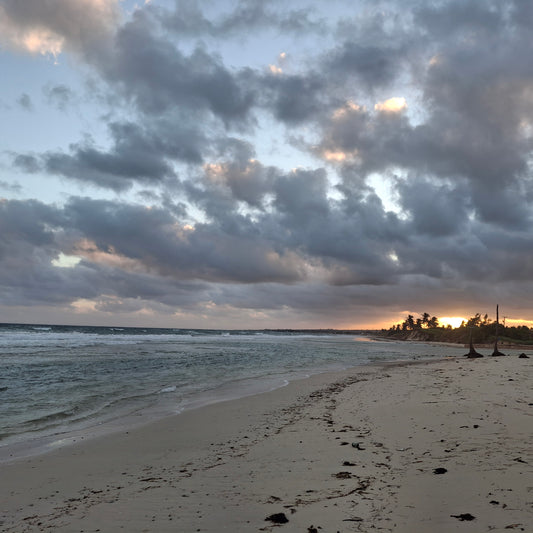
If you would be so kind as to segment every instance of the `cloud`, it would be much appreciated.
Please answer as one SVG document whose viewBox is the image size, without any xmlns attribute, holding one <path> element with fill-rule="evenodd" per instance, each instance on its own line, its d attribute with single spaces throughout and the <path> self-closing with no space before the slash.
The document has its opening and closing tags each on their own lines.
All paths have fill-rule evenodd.
<svg viewBox="0 0 533 533">
<path fill-rule="evenodd" d="M 39 153 L 21 151 L 9 154 L 18 171 L 61 177 L 68 186 L 90 184 L 116 192 L 140 191 L 141 206 L 126 194 L 119 200 L 71 197 L 58 206 L 29 201 L 2 201 L 1 281 L 10 302 L 78 302 L 104 312 L 153 310 L 164 313 L 174 306 L 211 316 L 218 310 L 257 309 L 271 320 L 276 311 L 319 321 L 319 317 L 372 312 L 370 304 L 400 312 L 418 305 L 430 308 L 432 301 L 467 306 L 469 301 L 486 302 L 506 290 L 524 305 L 531 268 L 533 110 L 532 11 L 524 1 L 471 3 L 452 0 L 367 3 L 357 11 L 336 2 L 327 8 L 304 2 L 300 11 L 277 2 L 242 1 L 231 5 L 180 1 L 171 9 L 154 2 L 120 18 L 117 2 L 57 2 L 4 2 L 0 12 L 0 26 L 12 45 L 30 51 L 30 42 L 23 39 L 36 31 L 34 53 L 75 52 L 110 105 L 99 116 L 109 135 L 107 143 L 88 135 L 67 145 Z M 65 111 L 79 93 L 56 81 L 43 89 L 47 103 Z M 263 64 L 253 52 L 280 29 L 287 29 Z M 244 66 L 230 56 L 236 45 L 249 45 L 249 65 Z M 61 254 L 82 258 L 77 264 L 63 269 L 56 263 Z M 291 55 L 290 66 L 282 56 L 268 69 L 281 48 Z M 274 139 L 281 150 L 268 153 Z M 324 37 L 316 46 L 316 31 Z"/>
<path fill-rule="evenodd" d="M 202 9 L 199 2 L 188 0 L 178 0 L 174 11 L 170 13 L 162 10 L 159 15 L 164 25 L 181 36 L 196 38 L 200 36 L 208 36 L 214 38 L 241 38 L 259 31 L 274 30 L 281 33 L 301 34 L 306 33 L 317 33 L 324 30 L 327 24 L 323 17 L 316 14 L 313 6 L 308 6 L 298 9 L 283 10 L 271 0 L 241 0 L 235 4 L 231 2 L 231 8 L 213 15 L 206 14 Z"/>
<path fill-rule="evenodd" d="M 23 93 L 17 100 L 17 103 L 20 107 L 26 111 L 32 111 L 34 108 L 31 98 L 27 93 Z"/>
<path fill-rule="evenodd" d="M 146 12 L 138 11 L 133 14 L 132 20 L 122 26 L 117 34 L 113 53 L 100 58 L 98 66 L 102 75 L 107 82 L 122 91 L 125 97 L 134 101 L 140 110 L 148 114 L 168 112 L 177 109 L 186 110 L 195 117 L 195 113 L 212 114 L 227 125 L 236 125 L 246 123 L 249 119 L 249 113 L 254 101 L 254 93 L 247 82 L 250 74 L 246 69 L 235 73 L 226 68 L 219 57 L 198 47 L 188 55 L 159 33 L 153 26 L 154 22 Z"/>
<path fill-rule="evenodd" d="M 277 72 L 271 73 L 263 78 L 260 83 L 263 88 L 263 105 L 270 109 L 277 119 L 290 125 L 296 125 L 311 120 L 315 121 L 327 108 L 327 97 L 325 97 L 327 85 L 323 77 L 313 72 L 302 75 L 289 75 L 279 76 Z"/>
<path fill-rule="evenodd" d="M 62 111 L 65 111 L 73 99 L 74 95 L 73 91 L 67 86 L 63 84 L 57 85 L 46 85 L 43 89 L 43 93 L 48 103 L 53 106 Z"/>
<path fill-rule="evenodd" d="M 17 154 L 11 153 L 12 161 L 14 166 L 20 170 L 29 174 L 33 174 L 39 172 L 42 168 L 39 158 L 37 156 L 30 154 Z"/>
<path fill-rule="evenodd" d="M 19 193 L 22 192 L 22 188 L 19 184 L 15 183 L 11 183 L 1 180 L 0 181 L 0 189 L 1 189 L 15 193 Z"/>
<path fill-rule="evenodd" d="M 468 190 L 463 186 L 454 186 L 442 184 L 436 184 L 427 179 L 423 179 L 415 177 L 397 181 L 396 187 L 399 193 L 400 203 L 404 211 L 408 215 L 410 222 L 409 232 L 415 235 L 442 236 L 456 236 L 470 232 L 470 217 L 472 210 L 469 200 Z"/>
<path fill-rule="evenodd" d="M 70 145 L 69 153 L 51 151 L 39 156 L 28 154 L 15 154 L 13 160 L 15 166 L 29 173 L 43 171 L 79 182 L 120 191 L 130 189 L 135 182 L 157 185 L 176 177 L 172 161 L 180 161 L 200 163 L 203 155 L 199 152 L 203 139 L 199 132 L 184 125 L 182 131 L 164 119 L 142 126 L 135 122 L 113 122 L 108 125 L 113 142 L 109 150 L 99 149 L 91 139 Z"/>
<path fill-rule="evenodd" d="M 119 0 L 53 0 L 45 3 L 40 0 L 27 0 L 23 2 L 16 0 L 5 0 L 0 7 L 0 31 L 1 39 L 5 45 L 30 53 L 57 56 L 66 49 L 89 56 L 104 45 L 109 39 L 119 21 Z"/>
<path fill-rule="evenodd" d="M 0 205 L 0 221 L 4 229 L 0 243 L 1 285 L 6 296 L 4 304 L 66 305 L 83 299 L 94 302 L 102 310 L 171 306 L 193 310 L 211 300 L 217 306 L 229 305 L 236 309 L 280 309 L 289 307 L 315 321 L 328 308 L 337 319 L 370 301 L 379 308 L 396 297 L 399 305 L 426 305 L 437 294 L 447 301 L 467 301 L 469 296 L 456 294 L 459 288 L 475 292 L 482 283 L 528 283 L 529 276 L 531 240 L 529 233 L 493 232 L 487 225 L 471 222 L 441 232 L 432 218 L 421 219 L 416 207 L 411 207 L 419 218 L 403 222 L 386 214 L 376 196 L 358 200 L 352 197 L 333 203 L 326 198 L 324 174 L 299 172 L 295 175 L 282 176 L 273 184 L 276 208 L 255 220 L 232 213 L 208 223 L 187 226 L 168 210 L 86 198 L 73 199 L 62 208 L 49 206 L 36 201 L 3 201 Z M 58 266 L 56 260 L 61 254 L 79 257 L 80 261 L 67 268 Z M 304 182 L 308 191 L 304 196 L 293 193 L 301 190 Z M 426 290 L 432 290 L 432 298 L 420 299 Z M 491 291 L 487 289 L 482 299 L 489 300 Z"/>
<path fill-rule="evenodd" d="M 261 208 L 263 205 L 264 195 L 271 191 L 271 181 L 273 177 L 274 169 L 265 169 L 257 160 L 251 159 L 245 162 L 240 162 L 228 161 L 217 163 L 209 163 L 204 166 L 204 170 L 206 178 L 215 187 L 219 186 L 228 190 L 228 192 L 235 200 L 245 202 L 250 206 Z"/>
<path fill-rule="evenodd" d="M 386 113 L 399 113 L 404 111 L 407 109 L 407 105 L 406 101 L 404 97 L 392 97 L 382 102 L 378 102 L 375 106 L 375 110 Z"/>
<path fill-rule="evenodd" d="M 292 281 L 301 277 L 300 267 L 292 254 L 280 247 L 276 248 L 256 230 L 247 234 L 244 216 L 239 228 L 236 223 L 234 228 L 222 228 L 215 224 L 196 224 L 193 229 L 178 221 L 166 210 L 82 199 L 75 199 L 66 207 L 71 223 L 83 236 L 96 244 L 98 250 L 105 251 L 113 250 L 113 254 L 142 264 L 147 271 L 182 279 L 194 279 L 249 282 L 261 280 L 268 281 Z"/>
<path fill-rule="evenodd" d="M 502 15 L 501 7 L 490 1 L 482 4 L 463 2 L 454 0 L 432 5 L 419 4 L 414 10 L 416 23 L 421 24 L 423 28 L 435 38 L 438 43 L 441 39 L 447 41 L 450 37 L 463 39 L 463 43 L 480 35 L 486 37 L 505 29 L 504 23 L 505 19 Z"/>
<path fill-rule="evenodd" d="M 348 41 L 329 53 L 324 61 L 331 72 L 338 78 L 354 77 L 361 83 L 366 90 L 372 90 L 389 84 L 397 77 L 401 64 L 399 51 L 388 46 L 379 46 Z"/>
</svg>

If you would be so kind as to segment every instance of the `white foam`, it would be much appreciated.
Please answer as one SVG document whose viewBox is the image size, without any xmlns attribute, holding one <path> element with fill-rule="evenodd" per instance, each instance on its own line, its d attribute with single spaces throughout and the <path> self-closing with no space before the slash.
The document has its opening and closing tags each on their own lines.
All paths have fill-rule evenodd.
<svg viewBox="0 0 533 533">
<path fill-rule="evenodd" d="M 160 394 L 165 393 L 175 392 L 176 390 L 176 386 L 169 386 L 164 388 L 159 391 Z"/>
</svg>

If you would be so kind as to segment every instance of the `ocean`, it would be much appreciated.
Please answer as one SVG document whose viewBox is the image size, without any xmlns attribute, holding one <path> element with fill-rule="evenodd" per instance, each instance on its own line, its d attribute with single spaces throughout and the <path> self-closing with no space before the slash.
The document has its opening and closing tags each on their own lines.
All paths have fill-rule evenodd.
<svg viewBox="0 0 533 533">
<path fill-rule="evenodd" d="M 345 369 L 374 362 L 463 355 L 465 348 L 376 340 L 360 335 L 325 332 L 235 331 L 0 324 L 0 459 L 11 456 L 14 449 L 31 451 L 65 443 L 72 435 L 92 434 L 131 426 L 211 403 L 242 397 L 279 388 L 294 380 L 318 373 Z"/>
</svg>

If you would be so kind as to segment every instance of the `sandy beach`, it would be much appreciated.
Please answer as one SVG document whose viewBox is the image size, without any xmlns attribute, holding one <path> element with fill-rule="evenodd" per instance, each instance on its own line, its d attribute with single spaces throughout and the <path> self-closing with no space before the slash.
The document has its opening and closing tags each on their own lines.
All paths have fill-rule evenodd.
<svg viewBox="0 0 533 533">
<path fill-rule="evenodd" d="M 441 532 L 533 531 L 533 360 L 513 356 L 472 360 L 460 359 L 368 366 L 340 373 L 317 375 L 269 393 L 200 408 L 138 428 L 77 442 L 31 458 L 7 461 L 0 465 L 0 530 L 7 532 L 53 531 L 66 532 L 221 532 L 277 531 L 319 533 L 360 531 Z"/>
</svg>

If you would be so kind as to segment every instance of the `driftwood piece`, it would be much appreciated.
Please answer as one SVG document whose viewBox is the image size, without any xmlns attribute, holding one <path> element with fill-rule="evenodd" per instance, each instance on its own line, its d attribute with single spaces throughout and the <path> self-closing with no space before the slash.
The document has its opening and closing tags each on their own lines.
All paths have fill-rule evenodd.
<svg viewBox="0 0 533 533">
<path fill-rule="evenodd" d="M 496 312 L 496 331 L 494 349 L 492 356 L 504 356 L 505 354 L 499 351 L 498 348 L 498 338 L 499 318 L 499 305 L 497 305 Z"/>
<path fill-rule="evenodd" d="M 472 327 L 470 330 L 470 341 L 469 343 L 470 347 L 469 351 L 465 356 L 465 357 L 472 358 L 479 358 L 483 357 L 483 355 L 477 352 L 474 347 L 473 345 L 472 336 Z"/>
</svg>

